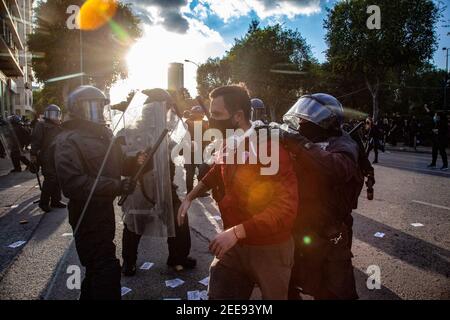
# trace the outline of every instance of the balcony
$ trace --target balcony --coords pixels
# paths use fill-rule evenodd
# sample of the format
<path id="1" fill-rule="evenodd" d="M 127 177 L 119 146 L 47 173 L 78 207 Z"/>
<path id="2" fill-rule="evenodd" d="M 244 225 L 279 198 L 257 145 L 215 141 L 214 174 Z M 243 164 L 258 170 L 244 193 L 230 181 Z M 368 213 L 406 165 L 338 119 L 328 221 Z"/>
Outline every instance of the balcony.
<path id="1" fill-rule="evenodd" d="M 19 51 L 11 39 L 11 33 L 5 22 L 1 20 L 0 21 L 1 30 L 0 35 L 0 69 L 6 76 L 11 77 L 23 77 L 23 72 L 20 66 L 19 61 Z"/>
<path id="2" fill-rule="evenodd" d="M 20 10 L 17 4 L 16 0 L 12 0 L 13 4 L 7 0 L 0 0 L 0 13 L 1 17 L 5 20 L 11 30 L 12 36 L 13 34 L 14 41 L 19 50 L 23 50 L 24 48 L 21 38 L 18 32 L 17 20 L 21 20 Z M 13 16 L 13 13 L 18 13 L 17 17 Z"/>

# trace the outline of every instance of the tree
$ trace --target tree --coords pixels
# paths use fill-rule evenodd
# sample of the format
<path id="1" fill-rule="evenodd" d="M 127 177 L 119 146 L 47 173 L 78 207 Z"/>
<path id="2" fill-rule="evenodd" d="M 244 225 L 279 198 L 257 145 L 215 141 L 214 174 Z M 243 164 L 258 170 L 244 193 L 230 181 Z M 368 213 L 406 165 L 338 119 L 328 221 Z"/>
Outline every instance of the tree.
<path id="1" fill-rule="evenodd" d="M 327 31 L 326 38 L 329 48 L 326 54 L 334 72 L 343 74 L 350 77 L 362 78 L 371 94 L 372 100 L 373 117 L 377 120 L 379 112 L 379 97 L 380 89 L 386 79 L 394 77 L 400 79 L 406 74 L 415 70 L 431 59 L 436 47 L 436 36 L 434 27 L 439 17 L 439 11 L 432 0 L 417 0 L 413 1 L 403 0 L 396 1 L 386 0 L 354 0 L 339 2 L 330 10 L 324 24 Z M 378 5 L 381 10 L 381 29 L 368 29 L 367 22 L 369 16 L 366 12 L 369 5 Z"/>
<path id="2" fill-rule="evenodd" d="M 197 79 L 199 92 L 202 96 L 206 96 L 214 88 L 231 83 L 245 83 L 253 96 L 263 99 L 265 103 L 269 108 L 272 120 L 280 119 L 282 115 L 295 101 L 301 93 L 308 91 L 309 84 L 304 75 L 316 62 L 312 57 L 310 48 L 299 32 L 283 28 L 280 24 L 261 28 L 258 21 L 253 21 L 244 37 L 235 40 L 235 44 L 223 58 L 210 59 L 199 68 Z"/>
<path id="3" fill-rule="evenodd" d="M 208 97 L 209 93 L 215 88 L 229 84 L 231 81 L 231 70 L 227 58 L 219 59 L 221 58 L 209 58 L 206 62 L 199 67 L 197 71 L 197 82 L 198 84 L 197 89 L 200 96 L 204 97 Z"/>
<path id="4" fill-rule="evenodd" d="M 56 92 L 58 101 L 63 101 L 69 91 L 80 84 L 80 77 L 72 77 L 81 71 L 81 51 L 83 55 L 83 71 L 86 75 L 83 83 L 89 83 L 105 89 L 119 78 L 126 77 L 127 71 L 125 58 L 130 46 L 141 34 L 138 17 L 134 16 L 129 6 L 119 2 L 115 16 L 105 25 L 94 31 L 82 31 L 75 29 L 71 30 L 67 27 L 66 22 L 70 15 L 65 12 L 70 5 L 76 5 L 80 6 L 85 2 L 82 0 L 53 0 L 51 1 L 39 1 L 36 8 L 35 28 L 33 33 L 29 36 L 28 45 L 33 54 L 32 66 L 37 80 L 53 88 L 49 91 Z M 49 79 L 60 79 L 46 83 Z"/>

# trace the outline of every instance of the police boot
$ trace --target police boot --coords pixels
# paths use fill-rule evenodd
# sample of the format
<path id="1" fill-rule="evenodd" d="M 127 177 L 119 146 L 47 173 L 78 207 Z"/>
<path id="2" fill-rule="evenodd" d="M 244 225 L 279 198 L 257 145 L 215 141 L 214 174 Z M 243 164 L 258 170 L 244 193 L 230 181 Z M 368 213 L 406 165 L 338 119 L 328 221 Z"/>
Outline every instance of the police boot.
<path id="1" fill-rule="evenodd" d="M 182 261 L 178 262 L 170 261 L 172 260 L 168 259 L 167 264 L 168 266 L 172 267 L 177 271 L 182 271 L 185 269 L 191 269 L 195 268 L 197 263 L 196 259 L 190 258 L 192 257 L 188 257 Z"/>
<path id="2" fill-rule="evenodd" d="M 66 204 L 60 201 L 59 202 L 51 203 L 51 207 L 54 208 L 66 208 L 67 206 Z"/>
<path id="3" fill-rule="evenodd" d="M 124 260 L 122 267 L 122 273 L 124 276 L 131 277 L 135 275 L 136 273 L 136 264 L 128 263 L 125 261 Z"/>
<path id="4" fill-rule="evenodd" d="M 45 204 L 39 203 L 39 208 L 40 208 L 45 212 L 47 213 L 51 211 L 52 210 L 50 206 L 47 204 Z"/>

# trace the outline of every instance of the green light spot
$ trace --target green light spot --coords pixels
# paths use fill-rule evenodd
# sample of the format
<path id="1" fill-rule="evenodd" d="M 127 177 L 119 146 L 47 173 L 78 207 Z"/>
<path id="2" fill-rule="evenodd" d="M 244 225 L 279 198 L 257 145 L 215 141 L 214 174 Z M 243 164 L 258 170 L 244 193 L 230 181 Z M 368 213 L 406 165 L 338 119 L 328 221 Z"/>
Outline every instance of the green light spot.
<path id="1" fill-rule="evenodd" d="M 307 236 L 306 235 L 303 239 L 304 244 L 307 245 L 311 244 L 312 240 L 311 237 Z"/>

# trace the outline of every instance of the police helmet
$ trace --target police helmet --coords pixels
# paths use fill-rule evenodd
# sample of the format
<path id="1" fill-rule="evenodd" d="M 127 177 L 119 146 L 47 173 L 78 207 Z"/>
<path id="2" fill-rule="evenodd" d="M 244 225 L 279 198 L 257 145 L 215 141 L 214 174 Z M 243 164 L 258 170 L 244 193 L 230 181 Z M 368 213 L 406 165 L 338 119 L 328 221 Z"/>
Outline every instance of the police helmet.
<path id="1" fill-rule="evenodd" d="M 54 104 L 49 104 L 51 105 L 47 106 L 44 112 L 44 119 L 45 119 L 53 121 L 59 121 L 61 118 L 61 110 L 58 106 Z"/>
<path id="2" fill-rule="evenodd" d="M 85 85 L 79 87 L 72 92 L 69 96 L 68 101 L 68 107 L 69 113 L 71 117 L 85 120 L 90 121 L 95 123 L 104 124 L 106 123 L 105 112 L 105 107 L 110 103 L 106 96 L 102 91 L 95 87 L 89 85 Z"/>
<path id="3" fill-rule="evenodd" d="M 321 93 L 302 96 L 284 116 L 283 121 L 295 130 L 299 130 L 300 126 L 300 119 L 306 120 L 313 123 L 326 130 L 340 129 L 344 120 L 344 111 L 341 103 L 334 97 L 330 95 Z"/>

